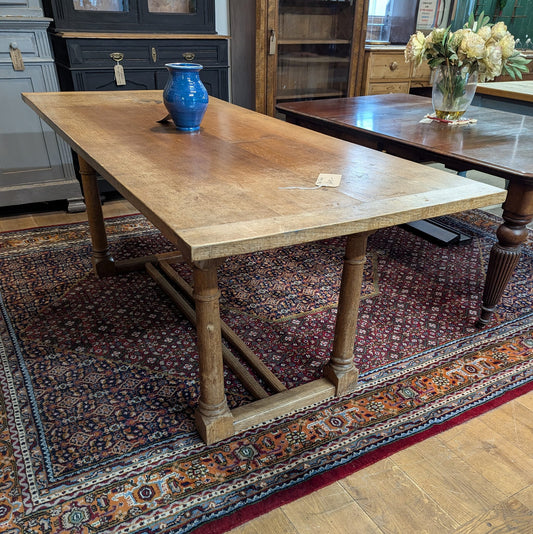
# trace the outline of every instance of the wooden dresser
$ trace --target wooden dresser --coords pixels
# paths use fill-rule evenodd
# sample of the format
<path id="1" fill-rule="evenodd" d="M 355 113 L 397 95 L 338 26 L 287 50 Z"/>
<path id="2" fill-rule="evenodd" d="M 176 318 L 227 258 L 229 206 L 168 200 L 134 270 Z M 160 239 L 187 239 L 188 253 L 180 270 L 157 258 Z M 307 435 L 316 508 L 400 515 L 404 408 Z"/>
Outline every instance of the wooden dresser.
<path id="1" fill-rule="evenodd" d="M 405 45 L 367 45 L 365 48 L 362 93 L 364 95 L 395 93 L 409 93 L 412 88 L 427 87 L 431 85 L 430 80 L 431 74 L 429 66 L 425 63 L 415 70 L 412 63 L 406 63 L 404 55 Z"/>

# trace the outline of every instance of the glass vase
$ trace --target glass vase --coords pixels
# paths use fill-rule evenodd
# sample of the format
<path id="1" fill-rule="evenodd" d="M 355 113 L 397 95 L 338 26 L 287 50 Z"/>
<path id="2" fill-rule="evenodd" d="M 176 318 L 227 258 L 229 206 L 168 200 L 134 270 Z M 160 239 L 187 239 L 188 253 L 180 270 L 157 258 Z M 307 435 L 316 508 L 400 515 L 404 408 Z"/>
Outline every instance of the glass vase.
<path id="1" fill-rule="evenodd" d="M 478 78 L 478 74 L 476 70 L 470 72 L 468 67 L 459 67 L 452 65 L 443 64 L 435 69 L 432 88 L 432 100 L 435 116 L 440 119 L 449 120 L 456 120 L 463 116 L 465 112 L 470 105 L 475 94 Z"/>

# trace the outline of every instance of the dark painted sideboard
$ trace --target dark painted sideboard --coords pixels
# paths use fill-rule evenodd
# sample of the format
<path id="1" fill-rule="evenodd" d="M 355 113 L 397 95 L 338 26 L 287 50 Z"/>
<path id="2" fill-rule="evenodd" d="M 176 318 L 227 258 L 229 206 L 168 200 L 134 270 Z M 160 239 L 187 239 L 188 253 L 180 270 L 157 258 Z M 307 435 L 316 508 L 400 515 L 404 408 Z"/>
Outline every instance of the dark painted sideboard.
<path id="1" fill-rule="evenodd" d="M 177 62 L 188 62 L 201 63 L 203 67 L 200 76 L 210 95 L 228 101 L 228 39 L 215 35 L 143 34 L 95 34 L 70 32 L 61 34 L 52 34 L 51 38 L 61 90 L 132 90 L 163 89 L 168 78 L 168 73 L 164 63 Z M 123 67 L 125 80 L 123 85 L 116 84 L 114 67 L 118 63 Z"/>

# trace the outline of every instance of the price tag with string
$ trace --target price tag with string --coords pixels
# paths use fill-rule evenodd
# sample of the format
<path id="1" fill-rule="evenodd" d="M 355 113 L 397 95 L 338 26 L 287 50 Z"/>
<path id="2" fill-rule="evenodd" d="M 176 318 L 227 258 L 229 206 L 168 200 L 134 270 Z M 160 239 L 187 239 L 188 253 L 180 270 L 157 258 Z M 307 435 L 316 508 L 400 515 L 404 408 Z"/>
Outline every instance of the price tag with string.
<path id="1" fill-rule="evenodd" d="M 124 54 L 115 52 L 110 54 L 110 56 L 116 63 L 114 67 L 114 72 L 115 82 L 117 86 L 125 86 L 126 82 L 124 70 L 123 66 L 119 63 L 123 60 Z"/>
<path id="2" fill-rule="evenodd" d="M 16 71 L 24 71 L 25 69 L 21 51 L 18 47 L 16 43 L 10 43 L 9 48 L 10 57 L 12 62 L 13 69 Z"/>
<path id="3" fill-rule="evenodd" d="M 305 190 L 318 189 L 322 187 L 337 187 L 341 184 L 342 174 L 320 173 L 313 187 L 291 186 L 285 187 L 281 187 L 278 189 L 298 189 Z"/>

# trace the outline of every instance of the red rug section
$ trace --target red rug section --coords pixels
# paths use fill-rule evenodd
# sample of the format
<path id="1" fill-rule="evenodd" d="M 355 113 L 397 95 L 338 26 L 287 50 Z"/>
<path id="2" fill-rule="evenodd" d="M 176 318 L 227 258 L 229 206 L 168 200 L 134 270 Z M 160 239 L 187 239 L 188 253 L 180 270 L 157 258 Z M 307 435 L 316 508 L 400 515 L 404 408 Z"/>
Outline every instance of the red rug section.
<path id="1" fill-rule="evenodd" d="M 318 475 L 287 490 L 283 490 L 272 496 L 260 502 L 248 506 L 227 516 L 202 526 L 194 530 L 195 534 L 222 534 L 286 504 L 290 503 L 311 493 L 345 478 L 358 471 L 376 463 L 398 452 L 472 419 L 500 406 L 533 390 L 533 383 L 529 383 L 454 418 L 434 426 L 417 434 L 407 437 L 368 453 L 346 465 L 332 469 L 325 473 Z"/>

